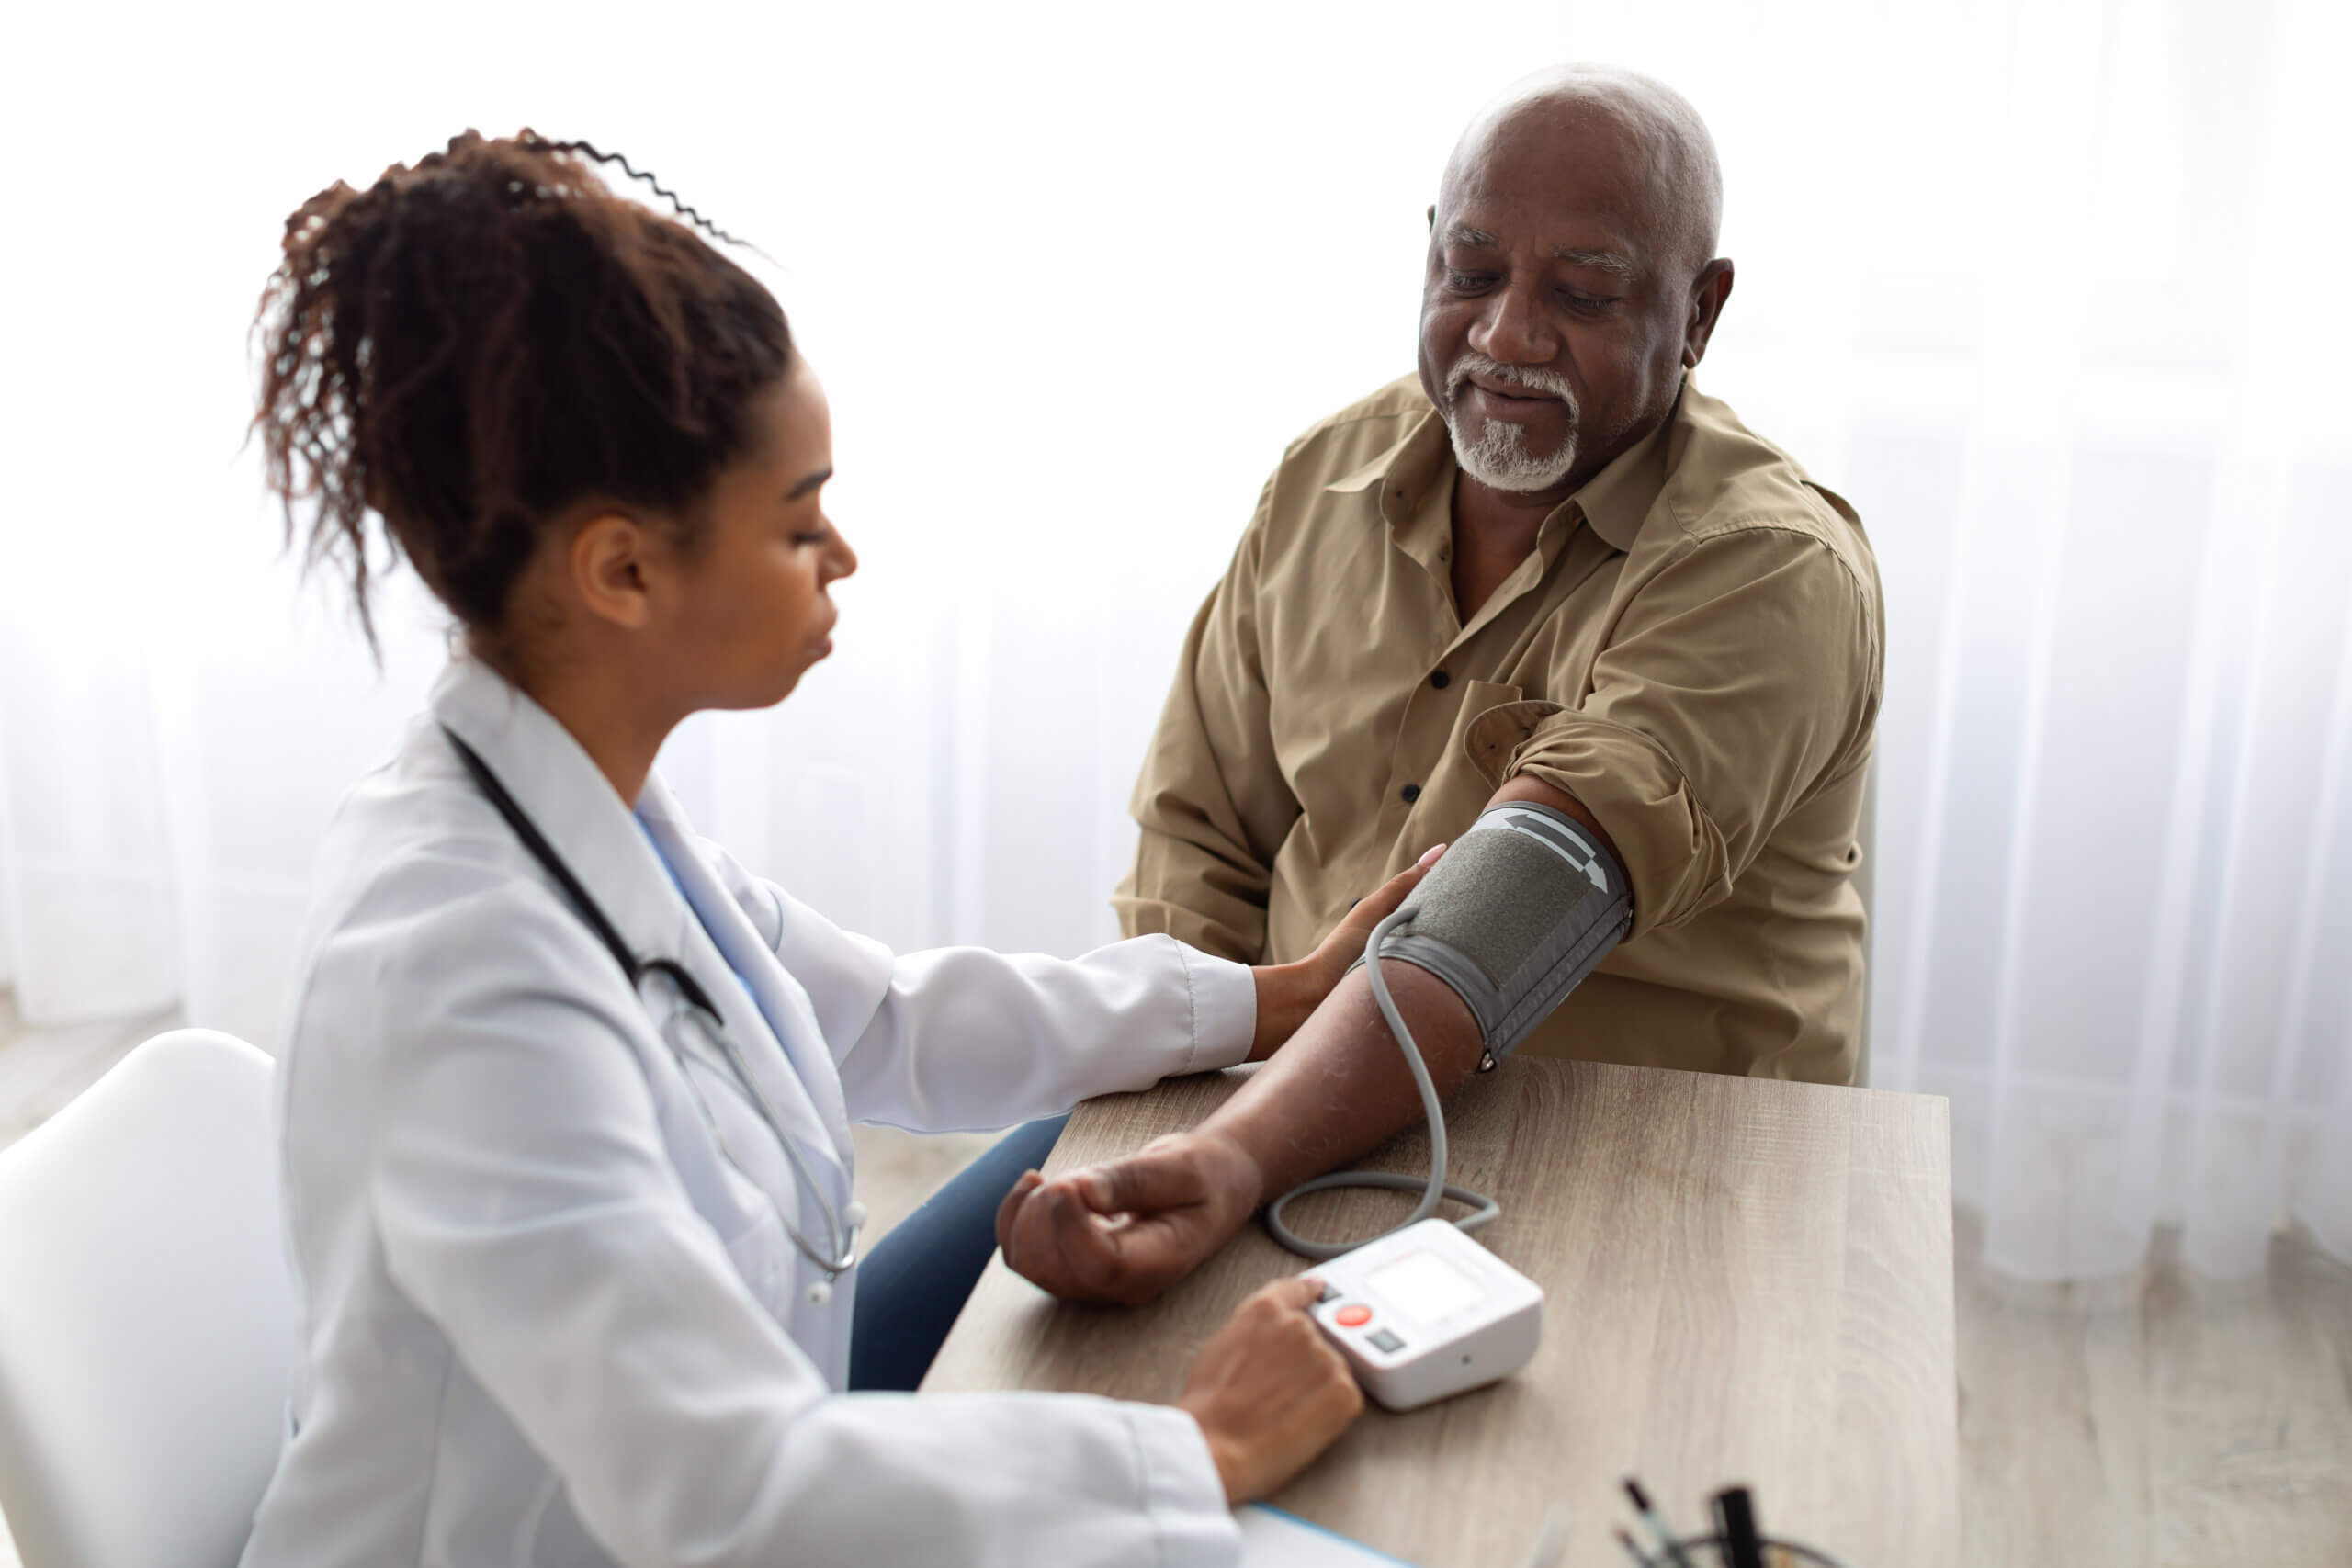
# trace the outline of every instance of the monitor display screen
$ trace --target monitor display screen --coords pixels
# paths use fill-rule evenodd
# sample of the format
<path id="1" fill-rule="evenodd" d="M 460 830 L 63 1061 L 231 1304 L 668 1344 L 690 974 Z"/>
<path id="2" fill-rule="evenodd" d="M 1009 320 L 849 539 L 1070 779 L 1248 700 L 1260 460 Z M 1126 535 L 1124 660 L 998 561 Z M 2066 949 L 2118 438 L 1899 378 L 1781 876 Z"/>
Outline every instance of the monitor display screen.
<path id="1" fill-rule="evenodd" d="M 1424 1323 L 1433 1324 L 1484 1300 L 1487 1293 L 1477 1280 L 1429 1248 L 1416 1248 L 1367 1272 L 1365 1283 L 1397 1309 Z"/>

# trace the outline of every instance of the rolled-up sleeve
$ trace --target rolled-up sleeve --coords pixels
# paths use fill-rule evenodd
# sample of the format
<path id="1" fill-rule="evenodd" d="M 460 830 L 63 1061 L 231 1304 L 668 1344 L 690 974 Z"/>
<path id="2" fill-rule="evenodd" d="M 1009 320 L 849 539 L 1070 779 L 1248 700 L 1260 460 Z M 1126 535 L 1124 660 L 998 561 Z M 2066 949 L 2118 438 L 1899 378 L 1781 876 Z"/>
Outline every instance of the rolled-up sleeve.
<path id="1" fill-rule="evenodd" d="M 1131 805 L 1140 833 L 1135 864 L 1113 898 L 1125 936 L 1166 933 L 1205 952 L 1243 963 L 1260 962 L 1265 950 L 1268 899 L 1274 857 L 1301 810 L 1276 761 L 1270 725 L 1268 687 L 1258 637 L 1258 576 L 1274 486 L 1270 479 L 1227 572 L 1205 602 L 1190 629 L 1163 713 L 1147 752 Z"/>
<path id="2" fill-rule="evenodd" d="M 1474 759 L 1496 784 L 1517 774 L 1532 776 L 1576 797 L 1611 835 L 1632 884 L 1635 917 L 1631 935 L 1679 924 L 1724 899 L 1782 819 L 1865 743 L 1875 716 L 1879 629 L 1874 598 L 1838 553 L 1817 536 L 1795 527 L 1746 525 L 1680 542 L 1674 556 L 1638 584 L 1592 670 L 1590 689 L 1575 705 L 1520 702 L 1485 715 L 1465 736 Z"/>

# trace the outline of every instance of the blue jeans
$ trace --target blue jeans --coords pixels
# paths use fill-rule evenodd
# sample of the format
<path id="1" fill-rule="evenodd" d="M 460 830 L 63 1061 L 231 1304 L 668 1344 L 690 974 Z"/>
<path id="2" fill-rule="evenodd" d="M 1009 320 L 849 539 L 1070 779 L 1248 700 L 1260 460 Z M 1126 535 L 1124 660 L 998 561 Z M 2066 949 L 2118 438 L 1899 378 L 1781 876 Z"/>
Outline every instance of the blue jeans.
<path id="1" fill-rule="evenodd" d="M 1069 1118 L 1065 1115 L 1023 1124 L 1008 1134 L 883 1237 L 859 1265 L 847 1380 L 850 1390 L 912 1392 L 918 1387 L 995 1248 L 994 1218 L 1001 1202 L 1023 1172 L 1042 1166 Z"/>

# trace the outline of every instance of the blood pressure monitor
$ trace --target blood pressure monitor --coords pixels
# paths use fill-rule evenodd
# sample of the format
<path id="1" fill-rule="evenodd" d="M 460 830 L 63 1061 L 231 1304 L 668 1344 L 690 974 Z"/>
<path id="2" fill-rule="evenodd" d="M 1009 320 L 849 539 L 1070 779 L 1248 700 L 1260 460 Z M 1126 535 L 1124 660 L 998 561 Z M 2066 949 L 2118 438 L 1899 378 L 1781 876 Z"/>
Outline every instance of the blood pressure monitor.
<path id="1" fill-rule="evenodd" d="M 1333 1172 L 1301 1183 L 1268 1205 L 1263 1223 L 1278 1244 L 1312 1259 L 1326 1288 L 1312 1314 L 1373 1399 L 1392 1410 L 1409 1410 L 1498 1380 L 1528 1363 L 1541 1341 L 1543 1292 L 1466 1235 L 1500 1216 L 1499 1204 L 1447 1182 L 1448 1133 L 1434 1079 L 1384 976 L 1385 961 L 1401 959 L 1439 976 L 1471 1009 L 1484 1043 L 1481 1070 L 1494 1066 L 1625 933 L 1631 921 L 1630 886 L 1622 864 L 1577 820 L 1538 802 L 1493 804 L 1398 908 L 1374 926 L 1365 942 L 1363 970 L 1374 999 L 1413 1077 L 1429 1132 L 1430 1167 L 1425 1179 L 1385 1171 Z M 1283 1209 L 1307 1193 L 1355 1186 L 1419 1191 L 1419 1201 L 1404 1224 L 1361 1247 L 1307 1240 L 1283 1224 Z M 1435 1217 L 1443 1198 L 1475 1210 L 1456 1224 Z"/>
<path id="2" fill-rule="evenodd" d="M 1492 1382 L 1527 1364 L 1540 1343 L 1544 1299 L 1541 1288 L 1445 1220 L 1430 1217 L 1319 1264 L 1314 1271 L 1326 1287 L 1311 1312 L 1317 1324 L 1346 1358 L 1362 1387 L 1390 1411 L 1406 1411 Z"/>

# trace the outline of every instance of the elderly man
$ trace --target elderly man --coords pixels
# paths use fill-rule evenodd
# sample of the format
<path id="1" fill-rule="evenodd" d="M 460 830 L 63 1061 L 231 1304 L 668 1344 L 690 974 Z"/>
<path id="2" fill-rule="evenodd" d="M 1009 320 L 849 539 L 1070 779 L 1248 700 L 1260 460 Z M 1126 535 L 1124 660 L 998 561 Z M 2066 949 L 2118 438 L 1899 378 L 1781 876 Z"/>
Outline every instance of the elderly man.
<path id="1" fill-rule="evenodd" d="M 1852 1077 L 1862 996 L 1862 909 L 1850 880 L 1881 683 L 1883 622 L 1874 560 L 1854 512 L 1691 382 L 1733 285 L 1733 263 L 1715 254 L 1722 186 L 1711 138 L 1683 98 L 1645 77 L 1579 67 L 1527 82 L 1470 125 L 1448 163 L 1431 216 L 1417 372 L 1320 423 L 1295 442 L 1266 488 L 1229 570 L 1194 622 L 1134 798 L 1141 846 L 1116 902 L 1127 934 L 1159 931 L 1247 963 L 1301 959 L 1381 877 L 1472 829 L 1528 818 L 1596 888 L 1566 998 L 1525 1037 L 1531 1052 L 1838 1083 Z M 1060 1294 L 1140 1301 L 1185 1272 L 1275 1194 L 1364 1150 L 1419 1113 L 1407 1067 L 1359 972 L 1208 1122 L 1107 1168 L 1016 1186 L 998 1223 L 1012 1266 Z M 1457 1085 L 1498 1043 L 1459 965 L 1385 958 L 1381 971 L 1442 1091 Z M 1453 906 L 1508 923 L 1527 901 L 1501 870 L 1453 887 Z"/>

